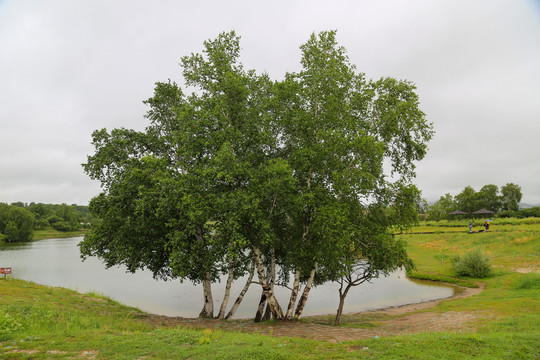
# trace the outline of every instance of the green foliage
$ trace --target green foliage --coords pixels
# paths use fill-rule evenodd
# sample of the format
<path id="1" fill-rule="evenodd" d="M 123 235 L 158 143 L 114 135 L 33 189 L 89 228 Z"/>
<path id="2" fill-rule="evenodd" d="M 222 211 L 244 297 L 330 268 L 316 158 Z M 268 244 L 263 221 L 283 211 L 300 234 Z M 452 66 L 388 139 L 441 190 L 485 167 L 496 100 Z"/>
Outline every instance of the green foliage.
<path id="1" fill-rule="evenodd" d="M 497 215 L 497 222 L 503 224 L 532 224 L 540 222 L 540 207 L 534 208 L 522 209 L 516 212 L 512 211 L 504 211 Z M 514 216 L 508 216 L 512 214 Z"/>
<path id="2" fill-rule="evenodd" d="M 521 201 L 522 197 L 521 187 L 513 183 L 508 183 L 501 188 L 502 195 L 501 198 L 502 206 L 504 210 L 515 211 L 519 210 L 519 202 Z"/>
<path id="3" fill-rule="evenodd" d="M 533 217 L 540 218 L 540 207 L 533 207 L 531 208 L 521 209 L 517 212 L 516 216 L 519 218 L 524 218 Z"/>
<path id="4" fill-rule="evenodd" d="M 406 228 L 416 221 L 416 209 L 421 193 L 412 183 L 415 163 L 424 157 L 434 130 L 421 111 L 414 83 L 388 78 L 369 81 L 351 65 L 344 48 L 338 45 L 335 30 L 312 35 L 302 47 L 301 72 L 286 74 L 283 81 L 271 81 L 267 75 L 244 69 L 240 61 L 240 38 L 233 32 L 220 34 L 216 39 L 205 41 L 203 52 L 183 57 L 181 63 L 185 83 L 196 90 L 187 96 L 175 82 L 157 83 L 153 97 L 147 100 L 149 125 L 145 131 L 122 129 L 98 130 L 93 133 L 94 152 L 83 166 L 90 177 L 101 182 L 103 191 L 90 202 L 90 213 L 101 219 L 80 245 L 82 255 L 101 257 L 107 266 L 123 264 L 131 271 L 141 268 L 149 268 L 156 277 L 188 279 L 195 283 L 202 282 L 209 299 L 209 283 L 230 270 L 235 278 L 245 275 L 252 256 L 265 271 L 275 264 L 284 269 L 280 280 L 284 282 L 294 273 L 305 283 L 316 267 L 319 282 L 335 279 L 352 268 L 360 257 L 372 267 L 374 273 L 410 265 L 403 244 L 389 234 L 389 227 Z M 390 165 L 391 174 L 385 174 L 385 162 Z"/>
<path id="5" fill-rule="evenodd" d="M 470 218 L 475 211 L 482 209 L 486 209 L 498 213 L 503 210 L 500 214 L 501 217 L 507 217 L 520 216 L 518 210 L 519 202 L 522 196 L 521 187 L 512 183 L 508 183 L 501 187 L 501 195 L 499 195 L 499 188 L 495 185 L 491 184 L 483 186 L 477 193 L 471 186 L 466 186 L 462 192 L 453 197 L 449 193 L 441 197 L 438 201 L 428 208 L 428 219 L 436 221 L 450 218 L 448 214 L 454 210 L 460 210 L 466 212 Z M 540 216 L 540 212 L 538 215 L 525 214 L 520 217 L 535 216 Z"/>
<path id="6" fill-rule="evenodd" d="M 500 212 L 496 215 L 500 218 L 513 218 L 517 217 L 518 212 L 513 210 L 505 210 Z"/>
<path id="7" fill-rule="evenodd" d="M 10 220 L 8 215 L 10 208 L 11 207 L 7 204 L 3 203 L 0 202 L 0 233 L 4 233 L 8 221 Z"/>
<path id="8" fill-rule="evenodd" d="M 64 221 L 57 221 L 52 224 L 53 229 L 60 231 L 69 231 L 76 230 L 77 227 Z"/>
<path id="9" fill-rule="evenodd" d="M 19 237 L 19 230 L 16 223 L 13 221 L 9 221 L 6 226 L 4 231 L 5 233 L 5 238 L 7 242 L 14 242 L 18 241 Z"/>
<path id="10" fill-rule="evenodd" d="M 20 202 L 10 204 L 0 203 L 0 233 L 3 239 L 8 242 L 23 241 L 30 241 L 33 237 L 33 230 L 38 230 L 53 229 L 65 232 L 74 231 L 84 228 L 88 228 L 90 224 L 96 222 L 96 218 L 88 213 L 88 206 L 71 205 L 63 204 L 53 204 L 31 203 L 30 205 Z"/>
<path id="11" fill-rule="evenodd" d="M 79 208 L 85 208 L 74 205 L 68 205 L 64 204 L 56 205 L 51 205 L 38 204 L 32 205 L 29 208 L 36 213 L 39 218 L 39 224 L 43 227 L 46 223 L 55 230 L 62 231 L 73 231 L 81 228 L 81 222 L 85 222 L 89 219 L 85 219 L 83 213 Z"/>
<path id="12" fill-rule="evenodd" d="M 21 329 L 22 325 L 15 319 L 3 310 L 0 310 L 0 341 L 4 341 L 9 339 L 13 337 L 15 332 Z"/>
<path id="13" fill-rule="evenodd" d="M 476 193 L 476 202 L 478 209 L 476 210 L 483 209 L 487 209 L 492 211 L 496 213 L 501 209 L 502 203 L 501 197 L 498 194 L 498 188 L 496 185 L 490 184 L 482 187 L 478 193 Z"/>
<path id="14" fill-rule="evenodd" d="M 41 218 L 43 219 L 36 220 L 35 229 L 43 230 L 44 229 L 48 228 L 50 224 L 48 220 Z"/>
<path id="15" fill-rule="evenodd" d="M 35 215 L 36 222 L 36 228 L 40 229 L 53 228 L 60 231 L 74 231 L 86 227 L 91 223 L 95 223 L 97 219 L 89 213 L 88 206 L 77 205 L 75 204 L 70 205 L 64 204 L 53 204 L 33 203 L 24 207 Z"/>
<path id="16" fill-rule="evenodd" d="M 431 206 L 428 207 L 427 213 L 429 220 L 438 221 L 449 218 L 449 213 L 457 209 L 457 203 L 453 198 L 451 194 L 447 193 Z"/>
<path id="17" fill-rule="evenodd" d="M 469 252 L 464 255 L 456 255 L 452 260 L 453 268 L 457 276 L 461 276 L 479 278 L 483 278 L 491 276 L 493 272 L 489 257 L 485 255 L 483 251 L 477 248 Z"/>
<path id="18" fill-rule="evenodd" d="M 540 289 L 540 274 L 538 273 L 527 273 L 517 279 L 515 286 L 516 289 Z"/>
<path id="19" fill-rule="evenodd" d="M 475 190 L 470 186 L 466 186 L 461 193 L 457 194 L 455 197 L 458 209 L 467 213 L 470 214 L 480 209 L 478 203 L 478 201 Z"/>
<path id="20" fill-rule="evenodd" d="M 529 217 L 525 218 L 509 217 L 496 217 L 490 225 L 529 225 L 540 224 L 540 217 Z M 468 228 L 469 219 L 456 219 L 454 220 L 430 221 L 424 221 L 420 223 L 420 226 L 430 227 L 449 228 L 461 228 L 463 229 Z M 483 219 L 473 219 L 472 221 L 475 228 L 483 225 L 484 221 Z"/>
<path id="21" fill-rule="evenodd" d="M 27 210 L 19 206 L 9 206 L 9 205 L 0 203 L 0 233 L 5 234 L 4 241 L 9 242 L 15 242 L 30 241 L 33 235 L 32 231 L 35 221 L 33 215 Z"/>

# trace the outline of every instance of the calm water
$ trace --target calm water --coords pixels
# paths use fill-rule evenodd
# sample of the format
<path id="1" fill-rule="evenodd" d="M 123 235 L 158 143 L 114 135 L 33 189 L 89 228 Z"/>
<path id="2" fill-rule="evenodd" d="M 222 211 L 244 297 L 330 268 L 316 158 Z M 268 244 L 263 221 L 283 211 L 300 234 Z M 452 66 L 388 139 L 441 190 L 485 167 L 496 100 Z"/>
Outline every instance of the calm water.
<path id="1" fill-rule="evenodd" d="M 134 274 L 126 273 L 124 267 L 115 267 L 106 269 L 98 258 L 88 258 L 85 262 L 81 261 L 77 244 L 82 240 L 81 236 L 73 238 L 40 240 L 35 242 L 0 246 L 0 267 L 13 267 L 13 277 L 46 285 L 63 287 L 73 289 L 83 293 L 92 292 L 102 294 L 122 303 L 152 313 L 171 316 L 196 317 L 202 308 L 202 286 L 193 286 L 190 282 L 168 281 L 155 281 L 149 271 L 139 271 Z M 352 289 L 347 296 L 344 313 L 375 309 L 425 301 L 453 296 L 455 289 L 447 286 L 436 286 L 428 283 L 406 279 L 404 272 L 400 271 L 388 277 L 376 279 L 371 285 L 366 283 Z M 338 284 L 330 283 L 312 289 L 304 311 L 304 315 L 327 314 L 335 313 L 338 303 Z M 246 318 L 253 317 L 260 295 L 260 286 L 253 283 L 236 313 L 235 318 Z M 214 307 L 217 314 L 224 291 L 224 282 L 213 286 Z M 233 288 L 229 302 L 230 307 L 244 284 L 245 280 L 238 280 Z M 290 291 L 278 288 L 275 292 L 284 307 Z"/>

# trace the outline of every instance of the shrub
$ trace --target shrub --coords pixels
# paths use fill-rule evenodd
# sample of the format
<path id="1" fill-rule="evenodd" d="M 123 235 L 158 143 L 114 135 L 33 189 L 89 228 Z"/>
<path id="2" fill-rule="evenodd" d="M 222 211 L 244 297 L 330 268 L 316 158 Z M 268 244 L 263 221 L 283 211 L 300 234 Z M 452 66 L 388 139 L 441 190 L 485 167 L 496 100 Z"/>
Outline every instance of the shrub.
<path id="1" fill-rule="evenodd" d="M 517 289 L 540 289 L 540 274 L 536 273 L 529 273 L 525 275 L 520 277 L 517 281 L 515 285 L 516 290 Z"/>
<path id="2" fill-rule="evenodd" d="M 68 231 L 72 230 L 72 227 L 67 222 L 63 221 L 57 221 L 59 222 L 55 222 L 52 226 L 55 230 L 60 231 Z"/>
<path id="3" fill-rule="evenodd" d="M 540 222 L 540 218 L 538 217 L 529 217 L 525 218 L 520 218 L 519 220 L 519 224 L 531 225 L 535 224 L 539 224 Z"/>
<path id="4" fill-rule="evenodd" d="M 452 261 L 454 270 L 458 276 L 465 276 L 477 278 L 483 278 L 491 276 L 493 272 L 489 259 L 480 249 L 475 249 L 466 254 L 462 256 L 458 255 L 453 258 Z"/>
<path id="5" fill-rule="evenodd" d="M 506 210 L 498 213 L 497 216 L 500 218 L 513 218 L 517 216 L 517 212 L 515 211 L 510 210 Z"/>
<path id="6" fill-rule="evenodd" d="M 21 324 L 20 324 L 7 313 L 0 311 L 0 341 L 3 341 L 8 339 L 11 338 L 11 337 L 13 333 L 21 328 Z"/>
<path id="7" fill-rule="evenodd" d="M 36 221 L 36 228 L 38 229 L 42 229 L 42 230 L 47 228 L 50 224 L 49 223 L 46 219 L 40 219 Z"/>
<path id="8" fill-rule="evenodd" d="M 520 218 L 535 217 L 540 217 L 540 207 L 531 207 L 533 208 L 528 208 L 519 210 L 517 214 L 517 216 Z"/>

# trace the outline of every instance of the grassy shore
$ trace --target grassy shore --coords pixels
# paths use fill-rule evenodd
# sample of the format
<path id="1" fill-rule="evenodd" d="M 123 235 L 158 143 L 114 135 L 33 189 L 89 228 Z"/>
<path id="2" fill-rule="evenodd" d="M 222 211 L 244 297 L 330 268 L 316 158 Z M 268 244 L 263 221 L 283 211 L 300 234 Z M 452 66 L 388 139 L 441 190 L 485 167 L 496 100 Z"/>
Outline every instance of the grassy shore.
<path id="1" fill-rule="evenodd" d="M 83 236 L 87 230 L 65 231 L 60 231 L 52 229 L 46 229 L 42 230 L 33 230 L 33 241 L 47 239 L 63 238 L 67 238 L 79 236 Z M 3 239 L 6 235 L 0 234 L 0 244 L 3 243 Z"/>
<path id="2" fill-rule="evenodd" d="M 67 238 L 72 237 L 81 236 L 85 234 L 86 230 L 68 231 L 59 231 L 52 229 L 47 229 L 43 230 L 34 230 L 33 235 L 33 240 L 51 239 L 58 238 Z"/>
<path id="3" fill-rule="evenodd" d="M 454 278 L 450 261 L 451 257 L 477 247 L 482 248 L 491 258 L 496 274 L 488 279 L 470 279 L 485 283 L 485 290 L 478 295 L 468 298 L 444 301 L 434 308 L 425 311 L 470 315 L 471 323 L 467 330 L 459 329 L 449 332 L 432 332 L 359 340 L 337 344 L 306 339 L 278 337 L 219 330 L 172 327 L 149 321 L 146 314 L 94 294 L 80 294 L 66 289 L 46 287 L 15 279 L 0 280 L 0 359 L 66 359 L 71 358 L 94 359 L 470 359 L 540 359 L 539 342 L 540 334 L 540 227 L 535 224 L 498 225 L 494 220 L 490 232 L 469 234 L 465 232 L 452 233 L 418 234 L 422 228 L 414 229 L 414 233 L 401 235 L 409 244 L 409 253 L 417 265 L 416 276 L 448 281 Z M 355 326 L 347 322 L 344 326 Z"/>

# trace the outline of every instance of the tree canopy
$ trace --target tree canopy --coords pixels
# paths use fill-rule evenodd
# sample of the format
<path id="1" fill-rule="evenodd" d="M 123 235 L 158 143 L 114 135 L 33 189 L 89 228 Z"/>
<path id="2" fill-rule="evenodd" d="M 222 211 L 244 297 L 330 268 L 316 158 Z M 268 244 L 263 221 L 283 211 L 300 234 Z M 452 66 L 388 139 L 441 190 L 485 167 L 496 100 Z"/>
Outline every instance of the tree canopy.
<path id="1" fill-rule="evenodd" d="M 514 213 L 519 209 L 519 203 L 522 197 L 521 187 L 513 183 L 508 183 L 500 188 L 500 193 L 498 186 L 493 184 L 484 185 L 478 192 L 471 186 L 466 186 L 458 195 L 452 196 L 449 192 L 443 196 L 436 202 L 430 206 L 427 212 L 429 219 L 434 220 L 449 219 L 449 213 L 455 210 L 463 211 L 470 215 L 481 209 L 486 209 L 496 213 L 503 211 Z"/>
<path id="2" fill-rule="evenodd" d="M 2 239 L 7 242 L 23 242 L 32 240 L 33 235 L 32 228 L 33 230 L 35 220 L 33 214 L 25 208 L 17 206 L 11 206 L 4 203 L 0 203 L 0 233 L 6 236 Z"/>
<path id="3" fill-rule="evenodd" d="M 424 157 L 433 131 L 421 110 L 413 83 L 389 78 L 370 81 L 350 63 L 345 49 L 337 44 L 335 31 L 312 35 L 302 47 L 301 72 L 287 74 L 281 82 L 244 68 L 240 61 L 240 38 L 233 32 L 223 33 L 213 40 L 205 41 L 203 52 L 183 57 L 181 63 L 185 84 L 195 90 L 187 95 L 174 81 L 156 83 L 153 97 L 147 100 L 149 126 L 143 131 L 124 129 L 98 130 L 93 133 L 94 152 L 83 166 L 88 176 L 101 182 L 103 191 L 90 202 L 90 211 L 102 220 L 85 238 L 80 247 L 83 256 L 100 256 L 107 266 L 123 264 L 131 271 L 147 268 L 157 277 L 186 279 L 203 285 L 203 316 L 214 316 L 211 284 L 226 274 L 228 289 L 233 280 L 256 271 L 261 289 L 261 310 L 267 304 L 267 312 L 280 319 L 300 316 L 312 286 L 327 281 L 336 281 L 354 269 L 360 259 L 375 274 L 410 265 L 402 244 L 388 232 L 391 226 L 408 226 L 413 220 L 420 193 L 413 184 L 415 163 Z M 274 285 L 293 283 L 287 308 L 274 297 Z M 218 316 L 224 317 L 228 299 L 227 289 Z"/>
<path id="4" fill-rule="evenodd" d="M 519 203 L 522 198 L 522 192 L 520 186 L 513 183 L 507 183 L 506 185 L 501 187 L 501 194 L 502 192 L 501 201 L 503 210 L 517 211 L 519 208 Z"/>
<path id="5" fill-rule="evenodd" d="M 96 219 L 91 216 L 88 212 L 88 206 L 60 204 L 53 204 L 13 202 L 9 205 L 4 203 L 0 203 L 0 234 L 3 234 L 3 241 L 9 242 L 30 241 L 33 237 L 33 230 L 38 229 L 54 229 L 60 231 L 71 231 L 89 227 Z"/>

